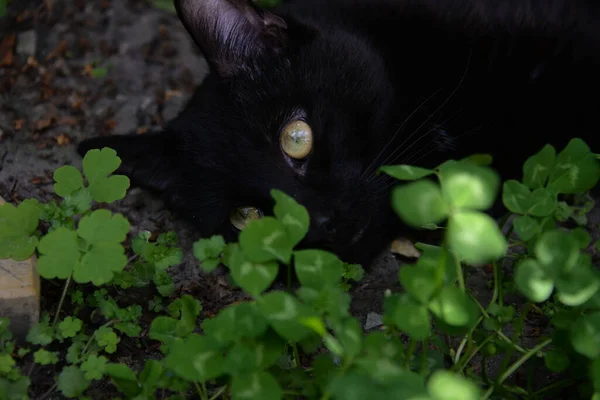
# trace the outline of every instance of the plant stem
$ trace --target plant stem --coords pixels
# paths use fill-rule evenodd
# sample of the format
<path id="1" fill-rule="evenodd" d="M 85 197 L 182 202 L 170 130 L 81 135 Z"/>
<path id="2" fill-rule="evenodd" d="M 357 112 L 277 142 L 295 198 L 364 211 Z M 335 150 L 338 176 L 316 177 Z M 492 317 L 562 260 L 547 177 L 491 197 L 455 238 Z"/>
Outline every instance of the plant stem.
<path id="1" fill-rule="evenodd" d="M 287 264 L 287 290 L 290 294 L 292 291 L 292 269 L 291 264 Z"/>
<path id="2" fill-rule="evenodd" d="M 489 303 L 488 307 L 496 302 L 498 298 L 500 288 L 500 284 L 499 280 L 500 280 L 498 263 L 496 262 L 492 263 L 493 269 L 494 288 L 492 297 Z"/>
<path id="3" fill-rule="evenodd" d="M 66 296 L 67 290 L 69 286 L 72 276 L 72 272 L 68 277 L 65 283 L 64 287 L 58 306 L 52 325 L 52 328 L 54 328 L 58 320 L 63 303 Z"/>
<path id="4" fill-rule="evenodd" d="M 56 383 L 54 383 L 51 388 L 35 400 L 43 400 L 50 396 L 56 389 L 58 384 Z"/>
<path id="5" fill-rule="evenodd" d="M 208 400 L 208 397 L 205 390 L 197 383 L 199 382 L 194 381 L 195 389 L 196 387 L 197 392 L 202 400 Z M 204 382 L 203 385 L 204 387 Z"/>
<path id="6" fill-rule="evenodd" d="M 423 340 L 422 345 L 422 357 L 421 372 L 420 372 L 422 376 L 425 376 L 428 370 L 427 356 L 428 346 L 428 338 L 427 338 Z"/>
<path id="7" fill-rule="evenodd" d="M 298 350 L 297 346 L 298 345 L 294 342 L 291 343 L 293 354 L 294 360 L 297 368 L 298 367 L 300 366 L 300 359 Z"/>
<path id="8" fill-rule="evenodd" d="M 461 373 L 475 355 L 491 340 L 493 336 L 489 336 L 480 343 L 475 349 L 475 350 L 465 355 L 464 361 L 462 361 L 460 366 L 457 371 L 457 372 Z"/>
<path id="9" fill-rule="evenodd" d="M 455 253 L 452 253 L 454 261 L 456 265 L 456 271 L 458 279 L 459 287 L 464 293 L 466 289 L 465 283 L 462 266 L 460 261 L 456 255 Z"/>
<path id="10" fill-rule="evenodd" d="M 525 353 L 526 351 L 525 349 L 521 347 L 512 340 L 505 335 L 500 329 L 494 331 L 500 338 L 510 344 L 513 348 L 522 353 Z M 471 297 L 475 302 L 478 306 L 485 318 L 489 318 L 489 314 L 487 312 L 475 298 L 471 295 L 470 294 Z"/>
<path id="11" fill-rule="evenodd" d="M 527 361 L 545 347 L 552 343 L 552 339 L 547 339 L 536 346 L 530 350 L 508 368 L 499 378 L 496 385 L 500 385 L 504 381 L 511 375 Z M 494 390 L 494 386 L 491 386 L 481 399 L 485 400 L 490 397 Z"/>
<path id="12" fill-rule="evenodd" d="M 226 384 L 225 386 L 221 387 L 213 396 L 211 396 L 209 400 L 216 400 L 227 388 Z"/>
<path id="13" fill-rule="evenodd" d="M 417 342 L 417 341 L 411 338 L 409 344 L 408 352 L 405 358 L 404 366 L 408 369 L 410 362 L 415 350 L 416 350 Z"/>

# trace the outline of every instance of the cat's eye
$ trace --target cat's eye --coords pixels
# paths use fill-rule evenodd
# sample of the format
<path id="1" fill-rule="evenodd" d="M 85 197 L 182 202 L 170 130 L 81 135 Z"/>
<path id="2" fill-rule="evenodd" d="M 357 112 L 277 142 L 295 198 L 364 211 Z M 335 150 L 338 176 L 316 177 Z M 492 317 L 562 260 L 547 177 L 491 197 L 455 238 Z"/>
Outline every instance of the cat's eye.
<path id="1" fill-rule="evenodd" d="M 237 229 L 241 231 L 245 228 L 250 221 L 262 218 L 263 214 L 261 210 L 255 207 L 241 207 L 232 211 L 229 218 L 232 225 Z"/>
<path id="2" fill-rule="evenodd" d="M 299 160 L 306 158 L 312 150 L 313 142 L 313 135 L 310 126 L 305 122 L 301 120 L 296 120 L 286 125 L 281 132 L 280 143 L 282 150 L 290 157 L 294 159 Z"/>

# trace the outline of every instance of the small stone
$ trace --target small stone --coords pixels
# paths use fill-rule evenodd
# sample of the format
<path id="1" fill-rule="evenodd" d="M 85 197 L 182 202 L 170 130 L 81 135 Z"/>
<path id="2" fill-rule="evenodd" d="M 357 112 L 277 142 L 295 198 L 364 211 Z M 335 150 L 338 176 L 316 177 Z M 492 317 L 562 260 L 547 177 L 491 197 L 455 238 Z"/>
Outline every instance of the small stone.
<path id="1" fill-rule="evenodd" d="M 375 313 L 372 312 L 368 313 L 366 317 L 366 321 L 364 327 L 365 330 L 369 330 L 380 326 L 383 325 L 382 316 L 382 315 Z"/>
<path id="2" fill-rule="evenodd" d="M 10 322 L 10 329 L 16 340 L 23 341 L 29 330 L 39 320 L 40 306 L 40 280 L 36 268 L 36 257 L 34 255 L 28 259 L 21 261 L 17 261 L 10 259 L 0 259 L 0 316 L 9 318 Z M 0 197 L 0 205 L 4 204 L 4 200 Z"/>
<path id="3" fill-rule="evenodd" d="M 36 32 L 34 30 L 30 30 L 18 34 L 17 40 L 16 53 L 20 55 L 27 56 L 34 56 L 36 52 L 37 40 Z"/>

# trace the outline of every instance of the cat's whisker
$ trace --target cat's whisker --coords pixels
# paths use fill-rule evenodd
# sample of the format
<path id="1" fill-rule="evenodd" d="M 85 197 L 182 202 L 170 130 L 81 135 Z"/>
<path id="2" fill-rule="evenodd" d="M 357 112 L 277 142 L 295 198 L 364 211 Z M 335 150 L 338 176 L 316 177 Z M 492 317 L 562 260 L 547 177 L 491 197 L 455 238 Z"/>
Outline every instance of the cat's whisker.
<path id="1" fill-rule="evenodd" d="M 439 107 L 418 127 L 398 146 L 394 152 L 383 161 L 382 165 L 387 163 L 391 157 L 393 157 L 398 150 L 403 148 L 406 143 L 436 114 L 447 104 L 458 90 L 464 81 L 467 75 L 469 68 L 471 57 L 471 53 L 470 51 L 466 66 L 464 72 L 456 87 L 454 89 Z M 424 137 L 421 136 L 407 147 L 403 150 L 400 156 L 407 151 L 417 143 Z"/>
<path id="2" fill-rule="evenodd" d="M 377 161 L 384 153 L 388 146 L 392 143 L 395 138 L 405 125 L 423 106 L 441 90 L 441 87 L 429 96 L 416 108 L 411 113 L 397 129 L 390 139 L 383 148 L 373 160 L 365 170 L 359 179 L 362 180 L 367 173 L 369 173 L 372 168 L 376 165 Z"/>

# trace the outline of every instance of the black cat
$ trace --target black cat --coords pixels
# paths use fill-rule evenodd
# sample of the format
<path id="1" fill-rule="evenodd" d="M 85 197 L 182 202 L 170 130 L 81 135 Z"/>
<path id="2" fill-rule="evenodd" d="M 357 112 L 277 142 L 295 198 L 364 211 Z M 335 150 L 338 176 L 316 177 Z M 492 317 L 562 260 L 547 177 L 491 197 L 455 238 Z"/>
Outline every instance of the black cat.
<path id="1" fill-rule="evenodd" d="M 593 1 L 577 0 L 283 0 L 283 5 L 269 12 L 243 0 L 175 0 L 178 15 L 210 64 L 211 71 L 181 114 L 165 126 L 162 134 L 98 137 L 80 143 L 79 152 L 107 146 L 115 149 L 123 160 L 121 171 L 131 177 L 133 184 L 161 192 L 167 205 L 195 224 L 202 236 L 221 234 L 232 241 L 247 220 L 272 211 L 271 188 L 278 188 L 298 199 L 311 213 L 311 229 L 303 245 L 330 249 L 348 261 L 368 264 L 403 228 L 390 207 L 391 178 L 374 175 L 380 165 L 406 163 L 433 167 L 448 158 L 457 159 L 475 153 L 491 153 L 503 178 L 519 178 L 523 160 L 549 142 L 561 149 L 571 137 L 581 137 L 598 152 L 600 101 L 600 6 Z"/>

